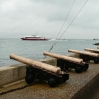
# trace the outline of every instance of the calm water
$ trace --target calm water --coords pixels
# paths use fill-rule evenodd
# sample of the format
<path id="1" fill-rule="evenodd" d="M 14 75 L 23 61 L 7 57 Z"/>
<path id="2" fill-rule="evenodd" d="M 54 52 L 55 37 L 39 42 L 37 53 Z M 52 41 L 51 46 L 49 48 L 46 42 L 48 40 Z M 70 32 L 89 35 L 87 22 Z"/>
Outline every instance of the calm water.
<path id="1" fill-rule="evenodd" d="M 49 50 L 51 47 L 54 41 L 53 40 L 49 41 L 23 41 L 20 39 L 0 39 L 0 67 L 7 66 L 15 64 L 19 63 L 18 62 L 14 60 L 11 60 L 9 57 L 11 53 L 15 53 L 14 54 L 22 56 L 30 59 L 37 60 L 44 58 L 43 53 L 45 51 L 49 51 Z M 99 42 L 98 40 L 78 40 L 68 39 L 70 40 L 66 40 L 58 41 L 54 48 L 50 51 L 55 53 L 64 55 L 69 54 L 68 49 L 71 49 L 82 50 L 83 52 L 84 48 L 92 48 L 97 49 L 97 46 L 93 45 L 94 43 Z"/>

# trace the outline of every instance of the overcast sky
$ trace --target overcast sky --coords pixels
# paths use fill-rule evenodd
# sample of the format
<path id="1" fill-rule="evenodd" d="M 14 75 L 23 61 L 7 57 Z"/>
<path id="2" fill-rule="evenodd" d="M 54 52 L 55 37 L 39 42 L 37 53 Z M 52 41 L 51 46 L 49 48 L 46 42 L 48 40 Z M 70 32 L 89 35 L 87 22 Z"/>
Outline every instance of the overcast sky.
<path id="1" fill-rule="evenodd" d="M 20 38 L 24 36 L 29 36 L 35 34 L 37 31 L 37 35 L 46 37 L 51 38 L 56 38 L 65 19 L 74 1 L 74 0 L 0 0 L 0 38 Z M 89 39 L 98 38 L 99 40 L 99 0 L 88 0 L 88 1 L 84 7 L 71 25 L 61 38 L 72 39 Z M 60 35 L 58 36 L 60 37 L 77 14 L 85 2 L 87 0 L 75 0 L 73 7 L 63 27 Z"/>

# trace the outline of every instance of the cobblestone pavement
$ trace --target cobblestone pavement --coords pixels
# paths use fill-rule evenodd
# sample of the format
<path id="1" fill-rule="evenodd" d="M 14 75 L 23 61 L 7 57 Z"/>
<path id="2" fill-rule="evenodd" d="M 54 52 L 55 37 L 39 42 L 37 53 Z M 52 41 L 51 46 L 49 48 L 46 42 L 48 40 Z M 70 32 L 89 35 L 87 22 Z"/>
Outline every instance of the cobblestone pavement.
<path id="1" fill-rule="evenodd" d="M 0 99 L 72 99 L 73 96 L 77 93 L 78 93 L 81 88 L 82 88 L 94 78 L 99 72 L 99 66 L 98 66 L 99 64 L 95 64 L 91 63 L 89 69 L 85 72 L 79 74 L 74 72 L 73 70 L 69 72 L 70 76 L 69 80 L 68 80 L 64 83 L 60 84 L 54 88 L 49 87 L 48 83 L 44 82 L 34 82 L 36 83 L 31 86 L 27 87 L 23 89 L 8 93 L 0 96 Z M 9 88 L 12 88 L 17 86 L 17 87 L 21 85 L 25 85 L 27 83 L 23 82 L 18 85 L 16 85 Z M 95 98 L 95 99 L 99 99 L 99 98 Z"/>

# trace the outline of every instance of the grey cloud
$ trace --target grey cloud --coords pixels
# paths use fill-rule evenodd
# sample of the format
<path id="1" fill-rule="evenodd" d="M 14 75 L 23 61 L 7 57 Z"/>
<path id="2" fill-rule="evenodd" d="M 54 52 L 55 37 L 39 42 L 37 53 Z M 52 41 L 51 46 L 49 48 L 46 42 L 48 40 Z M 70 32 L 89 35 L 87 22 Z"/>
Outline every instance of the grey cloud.
<path id="1" fill-rule="evenodd" d="M 9 37 L 14 37 L 15 34 L 17 34 L 16 37 L 18 37 L 18 38 L 25 35 L 31 35 L 37 31 L 39 35 L 43 35 L 53 37 L 55 38 L 57 36 L 58 32 L 64 21 L 72 5 L 73 1 L 74 0 L 7 0 L 0 0 L 0 37 L 5 37 L 4 34 L 7 34 L 11 36 Z M 99 6 L 99 1 L 97 0 L 91 1 L 89 0 L 77 17 L 69 28 L 67 32 L 65 33 L 63 37 L 70 38 L 76 38 L 75 36 L 75 35 L 79 33 L 83 33 L 84 34 L 80 37 L 80 35 L 77 36 L 77 38 L 82 38 L 84 38 L 86 34 L 86 38 L 89 38 L 88 30 L 90 34 L 91 32 L 97 32 L 92 35 L 91 36 L 92 39 L 94 34 L 95 36 L 99 34 L 98 32 L 99 30 L 98 28 L 99 24 L 99 19 L 98 21 L 99 15 L 99 9 L 98 4 Z M 71 11 L 63 28 L 62 33 L 66 28 L 71 22 L 82 6 L 86 0 L 75 0 L 75 2 Z M 74 36 L 71 36 L 72 33 Z M 69 36 L 66 36 L 67 35 Z"/>

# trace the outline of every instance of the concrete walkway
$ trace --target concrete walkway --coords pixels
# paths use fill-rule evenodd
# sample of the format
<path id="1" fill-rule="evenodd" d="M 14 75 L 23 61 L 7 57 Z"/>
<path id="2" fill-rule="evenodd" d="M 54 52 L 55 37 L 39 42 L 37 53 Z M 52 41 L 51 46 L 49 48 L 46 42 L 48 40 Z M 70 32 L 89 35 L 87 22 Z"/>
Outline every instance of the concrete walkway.
<path id="1" fill-rule="evenodd" d="M 99 85 L 99 64 L 95 64 L 91 63 L 89 68 L 88 71 L 78 74 L 73 71 L 73 70 L 69 72 L 70 74 L 70 79 L 64 83 L 61 84 L 54 88 L 49 87 L 48 83 L 46 82 L 38 82 L 38 81 L 33 84 L 33 85 L 20 90 L 18 90 L 8 93 L 5 94 L 0 96 L 0 99 L 88 99 L 93 96 L 92 95 Z M 8 86 L 4 88 L 2 88 L 1 87 L 0 92 L 11 89 L 16 88 L 20 86 L 26 85 L 26 83 L 27 82 L 23 81 L 18 83 L 12 86 Z M 99 98 L 91 98 L 94 99 L 99 99 Z"/>

